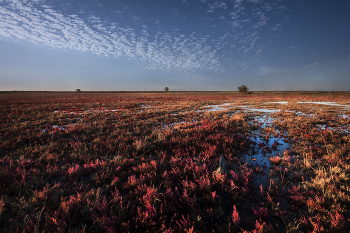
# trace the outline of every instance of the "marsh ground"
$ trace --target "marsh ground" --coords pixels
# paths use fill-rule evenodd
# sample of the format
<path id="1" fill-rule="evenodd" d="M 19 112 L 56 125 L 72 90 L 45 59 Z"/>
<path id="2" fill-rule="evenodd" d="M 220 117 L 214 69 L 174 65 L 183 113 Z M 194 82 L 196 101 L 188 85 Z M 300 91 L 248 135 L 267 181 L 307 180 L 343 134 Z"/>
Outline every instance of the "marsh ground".
<path id="1" fill-rule="evenodd" d="M 349 169 L 350 142 L 349 129 L 350 102 L 348 93 L 253 93 L 249 94 L 229 93 L 168 93 L 0 93 L 0 228 L 2 232 L 101 232 L 213 232 L 346 232 L 349 228 L 350 208 Z"/>

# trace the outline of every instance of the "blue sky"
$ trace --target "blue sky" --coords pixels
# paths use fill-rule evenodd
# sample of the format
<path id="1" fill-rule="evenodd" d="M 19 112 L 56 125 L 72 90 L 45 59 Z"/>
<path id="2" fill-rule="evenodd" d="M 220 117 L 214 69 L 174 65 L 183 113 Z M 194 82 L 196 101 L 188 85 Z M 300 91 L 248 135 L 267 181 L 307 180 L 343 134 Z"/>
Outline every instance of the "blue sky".
<path id="1" fill-rule="evenodd" d="M 199 0 L 76 0 L 0 0 L 0 90 L 73 90 L 77 89 L 106 91 L 111 90 L 130 90 L 161 91 L 167 85 L 171 90 L 236 91 L 238 86 L 244 84 L 254 91 L 321 90 L 329 90 L 350 91 L 350 32 L 349 28 L 350 16 L 347 11 L 350 7 L 350 1 L 340 0 L 333 1 L 325 0 L 231 0 L 227 1 Z"/>

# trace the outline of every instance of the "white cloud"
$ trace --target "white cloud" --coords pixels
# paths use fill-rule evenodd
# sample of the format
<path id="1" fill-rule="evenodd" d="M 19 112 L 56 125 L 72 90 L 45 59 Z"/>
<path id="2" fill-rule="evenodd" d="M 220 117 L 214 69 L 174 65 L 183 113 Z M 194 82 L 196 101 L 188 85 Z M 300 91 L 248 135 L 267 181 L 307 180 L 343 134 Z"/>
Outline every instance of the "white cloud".
<path id="1" fill-rule="evenodd" d="M 246 0 L 249 2 L 256 3 L 260 2 L 260 0 Z"/>
<path id="2" fill-rule="evenodd" d="M 275 3 L 270 5 L 261 0 L 237 0 L 233 1 L 213 0 L 198 0 L 204 4 L 202 10 L 213 14 L 205 14 L 204 18 L 209 25 L 207 31 L 199 33 L 200 29 L 191 34 L 182 28 L 174 26 L 165 29 L 167 22 L 152 17 L 147 21 L 135 12 L 130 14 L 131 8 L 127 4 L 120 7 L 120 11 L 110 10 L 117 22 L 113 23 L 106 18 L 86 13 L 82 14 L 83 10 L 78 11 L 67 14 L 36 0 L 0 0 L 0 36 L 63 49 L 68 49 L 115 57 L 120 57 L 132 60 L 139 68 L 172 71 L 183 71 L 189 74 L 194 70 L 201 72 L 205 71 L 218 72 L 241 68 L 244 70 L 248 67 L 250 54 L 255 57 L 264 52 L 265 48 L 260 42 L 259 32 L 265 26 L 273 31 L 281 30 L 284 26 L 280 23 L 271 25 L 269 18 L 274 12 L 286 9 Z M 178 9 L 170 9 L 169 17 L 181 19 L 185 17 L 191 18 Z M 157 28 L 156 32 L 152 31 L 152 24 Z M 191 2 L 187 1 L 185 6 L 190 6 Z M 194 73 L 191 77 L 195 77 Z"/>
<path id="3" fill-rule="evenodd" d="M 265 14 L 266 13 L 261 12 L 263 11 L 259 11 L 254 14 L 254 15 L 259 18 L 259 22 L 254 26 L 254 28 L 258 28 L 263 26 L 267 24 L 267 18 Z"/>
<path id="4" fill-rule="evenodd" d="M 66 16 L 56 10 L 47 7 L 43 10 L 38 9 L 29 1 L 7 0 L 7 7 L 0 6 L 0 35 L 26 41 L 37 44 L 69 49 L 116 57 L 124 56 L 131 59 L 136 59 L 135 62 L 139 61 L 139 66 L 145 68 L 151 67 L 152 69 L 165 70 L 190 70 L 194 69 L 203 70 L 216 70 L 220 68 L 220 63 L 216 55 L 216 51 L 212 51 L 211 47 L 193 36 L 181 37 L 172 37 L 171 35 L 159 33 L 159 39 L 151 40 L 146 26 L 139 35 L 133 28 L 111 27 L 107 27 L 99 17 L 92 15 L 88 19 L 92 26 L 90 26 L 76 15 L 72 15 Z M 217 6 L 223 6 L 219 2 Z M 115 29 L 112 34 L 110 30 Z M 134 16 L 135 20 L 139 19 Z"/>
<path id="5" fill-rule="evenodd" d="M 208 4 L 209 10 L 213 10 L 221 8 L 223 9 L 227 9 L 226 3 L 221 1 L 217 2 L 219 1 L 215 1 L 213 4 L 209 4 L 209 6 Z"/>
<path id="6" fill-rule="evenodd" d="M 270 28 L 270 29 L 275 31 L 280 30 L 281 30 L 281 24 L 275 24 L 274 27 Z"/>
<path id="7" fill-rule="evenodd" d="M 263 7 L 266 11 L 270 11 L 274 9 L 270 4 L 266 3 L 266 5 L 265 3 Z"/>

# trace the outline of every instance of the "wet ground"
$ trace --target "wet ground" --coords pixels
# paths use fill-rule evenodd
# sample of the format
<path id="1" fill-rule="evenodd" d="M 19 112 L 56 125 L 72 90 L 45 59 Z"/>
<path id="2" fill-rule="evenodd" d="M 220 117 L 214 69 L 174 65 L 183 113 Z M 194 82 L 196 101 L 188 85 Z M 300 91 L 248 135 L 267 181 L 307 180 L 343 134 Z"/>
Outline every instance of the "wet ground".
<path id="1" fill-rule="evenodd" d="M 335 103 L 336 98 L 286 98 L 277 97 L 263 98 L 246 95 L 238 98 L 217 97 L 211 98 L 194 96 L 190 101 L 186 98 L 168 100 L 166 95 L 158 100 L 137 98 L 122 102 L 108 99 L 103 104 L 96 100 L 88 104 L 73 104 L 69 98 L 69 105 L 31 105 L 33 109 L 21 106 L 3 111 L 3 123 L 9 130 L 1 132 L 0 138 L 3 149 L 11 159 L 5 158 L 1 161 L 3 182 L 1 190 L 9 198 L 4 205 L 9 209 L 18 206 L 18 212 L 9 211 L 12 219 L 17 219 L 11 226 L 14 231 L 26 215 L 37 220 L 38 210 L 44 210 L 45 219 L 56 218 L 52 213 L 65 212 L 61 207 L 69 205 L 72 211 L 81 206 L 85 212 L 77 217 L 92 222 L 97 218 L 103 219 L 123 215 L 115 229 L 119 229 L 127 223 L 140 229 L 150 222 L 149 216 L 153 216 L 156 224 L 166 217 L 166 225 L 177 233 L 176 227 L 187 221 L 192 220 L 187 230 L 202 232 L 206 229 L 217 232 L 237 232 L 241 231 L 256 232 L 309 232 L 323 228 L 330 232 L 347 232 L 342 230 L 347 229 L 349 191 L 349 164 L 348 159 L 350 102 L 343 98 Z M 106 200 L 90 199 L 99 189 Z M 111 223 L 116 224 L 116 219 L 110 218 L 110 222 L 100 222 L 100 230 Z M 59 218 L 62 227 L 71 215 Z M 155 209 L 165 216 L 154 216 Z M 120 212 L 121 207 L 122 199 L 126 207 Z M 41 201 L 39 206 L 35 201 L 39 196 Z M 47 190 L 60 185 L 60 189 Z M 231 218 L 237 210 L 236 220 Z M 1 222 L 9 222 L 2 216 Z M 124 232 L 138 231 L 133 228 Z M 23 192 L 31 189 L 33 194 Z M 135 216 L 143 216 L 141 221 Z M 58 198 L 51 194 L 58 193 Z M 264 231 L 259 228 L 264 224 Z M 7 182 L 11 178 L 15 182 Z"/>
<path id="2" fill-rule="evenodd" d="M 221 111 L 227 113 L 232 117 L 236 114 L 244 114 L 251 125 L 255 126 L 257 129 L 251 132 L 250 139 L 253 143 L 249 153 L 242 157 L 240 162 L 246 164 L 249 168 L 253 168 L 257 171 L 255 180 L 253 184 L 259 185 L 263 184 L 264 188 L 268 187 L 270 183 L 270 170 L 274 168 L 282 158 L 285 151 L 291 150 L 291 143 L 287 142 L 288 133 L 284 132 L 282 136 L 277 128 L 276 130 L 273 123 L 278 119 L 271 116 L 274 113 L 279 113 L 283 110 L 277 108 L 273 109 L 267 107 L 270 105 L 275 106 L 281 105 L 284 106 L 290 103 L 287 101 L 278 101 L 276 102 L 264 102 L 258 107 L 248 105 L 244 105 L 232 103 L 225 103 L 217 105 L 206 105 L 199 108 L 196 112 L 201 113 L 219 112 Z M 66 112 L 54 111 L 54 113 L 60 113 L 78 115 L 77 121 L 82 122 L 84 117 L 89 117 L 89 114 L 110 114 L 117 111 L 122 111 L 119 109 L 109 109 L 103 108 L 95 109 L 91 108 L 80 112 Z M 350 105 L 339 104 L 335 102 L 300 102 L 299 100 L 298 104 L 312 104 L 338 107 L 338 118 L 349 119 L 349 115 L 343 113 L 344 109 L 350 108 Z M 178 122 L 174 122 L 169 124 L 162 124 L 160 128 L 164 129 L 169 128 L 171 129 L 178 125 L 193 125 L 197 122 L 194 118 L 190 121 L 185 121 L 179 118 Z M 322 124 L 316 125 L 321 129 L 336 131 L 349 134 L 350 126 L 344 126 L 332 127 Z M 283 112 L 295 114 L 297 116 L 318 117 L 317 114 L 291 110 L 285 110 Z M 52 129 L 63 130 L 78 124 L 77 123 L 62 125 L 52 125 Z M 155 110 L 160 111 L 159 106 L 145 105 L 141 105 L 140 111 L 149 110 Z M 220 156 L 219 167 L 226 167 L 224 158 Z M 186 111 L 172 113 L 174 116 L 187 113 Z M 272 133 L 266 133 L 265 128 L 273 129 Z M 47 129 L 42 129 L 43 133 L 47 133 Z"/>
<path id="3" fill-rule="evenodd" d="M 288 133 L 284 132 L 282 136 L 278 129 L 274 129 L 274 122 L 279 119 L 271 117 L 271 114 L 281 112 L 281 109 L 268 109 L 263 107 L 269 104 L 274 104 L 287 105 L 288 101 L 280 101 L 276 102 L 265 102 L 258 108 L 245 105 L 236 105 L 233 103 L 226 103 L 219 105 L 209 105 L 203 106 L 204 110 L 197 110 L 207 112 L 224 111 L 232 115 L 241 113 L 246 114 L 250 124 L 258 127 L 259 128 L 251 133 L 250 140 L 253 141 L 251 151 L 241 159 L 241 163 L 246 163 L 247 167 L 253 168 L 257 171 L 255 180 L 252 184 L 257 185 L 262 184 L 265 190 L 270 184 L 271 177 L 270 175 L 270 170 L 279 165 L 279 161 L 281 161 L 285 152 L 291 150 L 292 144 L 287 141 Z M 337 116 L 344 119 L 349 118 L 349 115 L 343 114 L 342 110 L 350 108 L 350 105 L 337 104 L 336 102 L 296 102 L 299 104 L 313 104 L 339 107 Z M 349 135 L 350 127 L 346 125 L 344 126 L 333 127 L 319 124 L 321 125 L 316 125 L 321 129 L 328 129 L 334 131 L 342 132 Z M 286 110 L 285 113 L 292 113 L 297 116 L 318 117 L 318 114 L 307 113 L 299 111 Z M 274 133 L 267 133 L 263 131 L 266 127 L 272 128 Z M 220 158 L 220 163 L 224 164 L 223 158 Z M 241 110 L 236 110 L 237 108 L 241 108 Z"/>

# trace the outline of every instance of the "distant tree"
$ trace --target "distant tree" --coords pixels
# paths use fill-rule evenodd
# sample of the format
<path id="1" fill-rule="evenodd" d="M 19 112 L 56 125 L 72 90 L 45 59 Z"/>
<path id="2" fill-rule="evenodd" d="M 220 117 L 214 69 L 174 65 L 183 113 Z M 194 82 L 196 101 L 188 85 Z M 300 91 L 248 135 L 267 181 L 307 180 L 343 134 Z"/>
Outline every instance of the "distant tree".
<path id="1" fill-rule="evenodd" d="M 243 86 L 238 87 L 239 92 L 246 93 L 247 93 L 249 89 L 246 85 L 241 85 Z"/>
<path id="2" fill-rule="evenodd" d="M 169 90 L 168 86 L 167 88 L 166 86 L 164 89 L 165 92 L 168 92 Z"/>
<path id="3" fill-rule="evenodd" d="M 76 92 L 79 92 L 77 93 L 81 92 L 81 89 L 76 89 Z"/>

